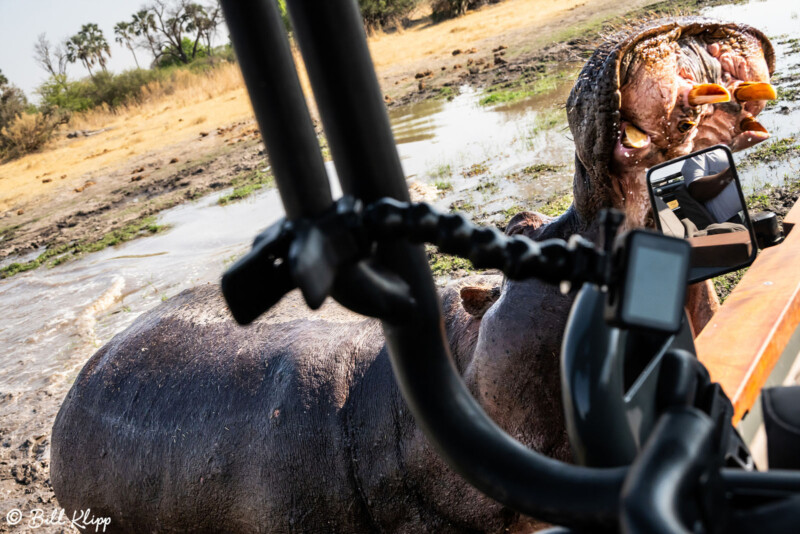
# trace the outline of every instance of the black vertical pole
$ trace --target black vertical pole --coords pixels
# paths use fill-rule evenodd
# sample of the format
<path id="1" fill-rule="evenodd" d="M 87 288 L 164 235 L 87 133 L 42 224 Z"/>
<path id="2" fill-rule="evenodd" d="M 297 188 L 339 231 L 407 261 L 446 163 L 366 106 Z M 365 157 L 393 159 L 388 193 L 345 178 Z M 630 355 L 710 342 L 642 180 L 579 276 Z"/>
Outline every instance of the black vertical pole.
<path id="1" fill-rule="evenodd" d="M 383 323 L 393 368 L 404 396 L 424 432 L 449 464 L 480 490 L 518 511 L 560 524 L 595 526 L 600 523 L 614 526 L 625 469 L 598 470 L 572 466 L 546 458 L 522 446 L 493 423 L 466 389 L 450 357 L 434 283 L 422 247 L 400 242 L 379 247 L 376 259 L 408 282 L 418 309 L 404 323 Z M 408 200 L 407 188 L 375 74 L 373 70 L 358 9 L 354 0 L 288 0 L 295 31 L 305 60 L 344 192 L 369 203 L 382 197 Z M 332 204 L 329 187 L 275 0 L 222 0 L 222 5 L 258 121 L 265 139 L 288 218 L 315 216 Z"/>
<path id="2" fill-rule="evenodd" d="M 255 115 L 261 131 L 288 219 L 294 219 L 304 216 L 315 216 L 330 207 L 332 200 L 329 183 L 309 112 L 300 85 L 287 36 L 275 0 L 222 0 L 221 4 L 238 60 L 251 100 Z"/>
<path id="3" fill-rule="evenodd" d="M 526 448 L 502 431 L 485 413 L 466 388 L 453 363 L 446 340 L 437 294 L 422 247 L 399 242 L 382 246 L 378 251 L 377 259 L 407 282 L 418 305 L 416 313 L 403 324 L 382 323 L 394 371 L 406 401 L 429 440 L 453 468 L 479 489 L 512 508 L 544 520 L 562 524 L 596 526 L 600 523 L 615 525 L 624 469 L 599 470 L 576 467 L 546 458 Z M 369 53 L 361 17 L 355 0 L 287 0 L 291 20 L 309 76 L 343 191 L 368 203 L 384 196 L 407 201 L 408 191 L 391 130 L 388 117 Z"/>

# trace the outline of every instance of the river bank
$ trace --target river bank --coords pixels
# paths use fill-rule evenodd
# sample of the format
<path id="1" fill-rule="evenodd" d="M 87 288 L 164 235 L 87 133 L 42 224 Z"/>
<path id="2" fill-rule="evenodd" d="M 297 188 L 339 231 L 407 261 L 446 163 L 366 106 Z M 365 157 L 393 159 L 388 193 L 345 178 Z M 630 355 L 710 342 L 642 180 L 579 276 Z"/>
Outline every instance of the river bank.
<path id="1" fill-rule="evenodd" d="M 151 106 L 132 121 L 97 126 L 96 130 L 61 139 L 50 152 L 0 166 L 0 279 L 43 265 L 53 266 L 113 244 L 153 233 L 149 218 L 164 210 L 231 186 L 265 185 L 268 163 L 243 90 L 238 90 L 184 106 Z M 664 1 L 640 0 L 622 5 L 614 1 L 549 3 L 532 0 L 511 0 L 469 12 L 466 16 L 434 24 L 429 16 L 412 22 L 409 30 L 369 38 L 388 108 L 398 110 L 411 103 L 451 99 L 468 87 L 486 92 L 481 104 L 511 103 L 568 87 L 606 29 L 645 18 L 721 3 L 714 0 L 695 2 L 684 0 Z M 156 135 L 166 136 L 160 146 L 151 142 Z M 541 8 L 534 17 L 530 12 L 532 6 Z M 224 83 L 232 84 L 228 73 Z"/>

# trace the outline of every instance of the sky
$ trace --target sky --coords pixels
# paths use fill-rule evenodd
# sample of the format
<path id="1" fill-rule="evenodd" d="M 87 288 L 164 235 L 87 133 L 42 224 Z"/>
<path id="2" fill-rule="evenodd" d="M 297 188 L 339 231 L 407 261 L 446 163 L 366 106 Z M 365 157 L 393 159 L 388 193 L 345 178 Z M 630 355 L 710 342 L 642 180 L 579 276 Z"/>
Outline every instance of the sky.
<path id="1" fill-rule="evenodd" d="M 92 22 L 98 24 L 110 45 L 111 53 L 108 69 L 116 72 L 135 67 L 133 56 L 128 49 L 114 40 L 113 26 L 118 22 L 126 21 L 148 1 L 145 0 L 0 0 L 0 69 L 10 82 L 24 90 L 30 100 L 37 101 L 34 89 L 48 78 L 48 74 L 33 60 L 33 48 L 39 34 L 45 33 L 53 45 L 77 33 L 83 24 Z M 67 75 L 73 79 L 88 76 L 86 69 L 78 62 L 68 66 Z M 135 50 L 141 66 L 146 66 L 152 57 L 143 50 Z M 227 39 L 227 30 L 220 28 L 217 34 L 217 40 L 223 41 Z"/>

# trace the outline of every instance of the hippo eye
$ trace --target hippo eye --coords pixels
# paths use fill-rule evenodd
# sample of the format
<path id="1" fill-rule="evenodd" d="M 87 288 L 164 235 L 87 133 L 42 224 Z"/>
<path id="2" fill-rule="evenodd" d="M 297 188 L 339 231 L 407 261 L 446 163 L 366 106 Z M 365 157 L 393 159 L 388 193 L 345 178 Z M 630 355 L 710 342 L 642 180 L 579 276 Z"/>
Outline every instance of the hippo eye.
<path id="1" fill-rule="evenodd" d="M 679 122 L 677 126 L 678 130 L 682 133 L 685 133 L 692 129 L 697 124 L 693 121 L 689 120 L 684 120 Z"/>

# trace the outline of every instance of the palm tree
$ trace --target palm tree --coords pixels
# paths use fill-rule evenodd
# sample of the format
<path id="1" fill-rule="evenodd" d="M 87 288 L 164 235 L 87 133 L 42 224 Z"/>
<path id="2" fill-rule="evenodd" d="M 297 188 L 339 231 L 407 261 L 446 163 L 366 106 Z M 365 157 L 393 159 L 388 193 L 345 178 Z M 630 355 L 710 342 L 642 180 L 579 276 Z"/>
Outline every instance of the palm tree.
<path id="1" fill-rule="evenodd" d="M 96 60 L 103 70 L 106 71 L 106 65 L 107 59 L 111 56 L 109 44 L 97 24 L 91 23 L 83 26 L 80 32 L 86 34 L 90 49 Z"/>
<path id="2" fill-rule="evenodd" d="M 94 63 L 94 58 L 89 49 L 89 45 L 84 35 L 80 33 L 71 37 L 66 41 L 67 59 L 71 64 L 79 60 L 84 64 L 92 78 L 94 77 L 91 67 Z"/>
<path id="3" fill-rule="evenodd" d="M 136 31 L 133 23 L 125 22 L 123 21 L 116 24 L 114 28 L 116 42 L 123 44 L 130 50 L 134 58 L 137 69 L 141 68 L 138 62 L 133 46 L 133 39 L 136 35 Z"/>
<path id="4" fill-rule="evenodd" d="M 131 25 L 134 33 L 137 37 L 144 37 L 150 50 L 153 55 L 154 61 L 157 61 L 161 55 L 161 47 L 154 35 L 156 28 L 156 24 L 154 14 L 147 9 L 142 9 L 132 15 Z"/>
<path id="5" fill-rule="evenodd" d="M 110 48 L 98 25 L 93 23 L 82 25 L 81 31 L 69 38 L 66 44 L 68 61 L 72 63 L 80 60 L 87 69 L 91 77 L 95 78 L 91 68 L 97 62 L 105 72 L 107 58 L 110 58 Z"/>

